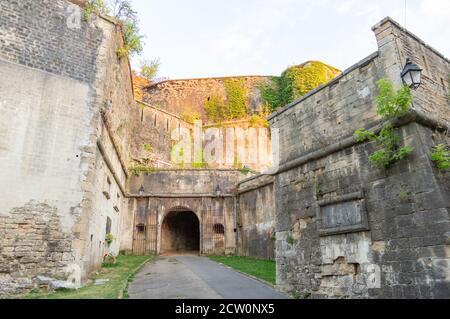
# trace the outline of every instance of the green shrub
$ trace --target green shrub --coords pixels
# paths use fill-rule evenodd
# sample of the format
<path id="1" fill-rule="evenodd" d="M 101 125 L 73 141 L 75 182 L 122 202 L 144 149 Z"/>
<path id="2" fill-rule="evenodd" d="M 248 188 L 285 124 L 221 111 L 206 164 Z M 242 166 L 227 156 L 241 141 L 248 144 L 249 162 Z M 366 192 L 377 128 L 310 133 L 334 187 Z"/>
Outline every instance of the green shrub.
<path id="1" fill-rule="evenodd" d="M 117 50 L 117 55 L 119 59 L 127 58 L 136 54 L 141 54 L 143 50 L 143 45 L 142 41 L 143 37 L 140 33 L 140 29 L 136 20 L 128 20 L 123 22 L 124 46 Z"/>
<path id="2" fill-rule="evenodd" d="M 391 122 L 397 117 L 405 116 L 411 108 L 412 98 L 410 90 L 407 86 L 403 86 L 400 90 L 395 91 L 391 82 L 386 79 L 382 79 L 377 82 L 379 90 L 379 94 L 376 99 L 377 107 L 377 112 L 386 122 L 378 134 L 364 129 L 360 129 L 355 132 L 355 137 L 358 142 L 363 142 L 368 140 L 374 142 L 378 145 L 379 149 L 369 156 L 369 159 L 373 165 L 379 168 L 386 168 L 395 162 L 406 158 L 414 149 L 409 146 L 399 147 L 398 145 L 400 138 Z"/>
<path id="3" fill-rule="evenodd" d="M 441 171 L 448 171 L 450 168 L 450 149 L 447 145 L 443 144 L 437 144 L 432 150 L 431 159 Z"/>

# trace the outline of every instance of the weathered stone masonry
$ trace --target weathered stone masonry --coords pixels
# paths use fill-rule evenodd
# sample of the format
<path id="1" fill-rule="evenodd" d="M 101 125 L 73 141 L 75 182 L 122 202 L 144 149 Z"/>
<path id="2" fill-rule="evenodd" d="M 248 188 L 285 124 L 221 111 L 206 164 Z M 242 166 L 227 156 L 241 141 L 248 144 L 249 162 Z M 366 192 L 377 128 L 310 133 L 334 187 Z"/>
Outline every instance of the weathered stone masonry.
<path id="1" fill-rule="evenodd" d="M 75 8 L 67 1 L 21 1 L 0 1 L 0 93 L 1 97 L 0 138 L 1 179 L 0 202 L 0 294 L 23 292 L 39 286 L 38 275 L 66 281 L 68 285 L 79 286 L 90 271 L 98 268 L 106 251 L 117 253 L 120 246 L 119 230 L 127 216 L 128 202 L 125 192 L 130 128 L 121 131 L 117 130 L 121 119 L 133 123 L 132 117 L 138 115 L 131 106 L 133 101 L 129 64 L 118 60 L 115 52 L 122 44 L 122 36 L 117 24 L 107 18 L 94 18 L 88 23 L 80 19 L 80 28 L 67 24 L 68 15 Z M 105 236 L 108 217 L 111 222 L 110 231 L 118 238 L 110 248 L 106 247 Z"/>
<path id="2" fill-rule="evenodd" d="M 275 178 L 277 285 L 283 291 L 300 293 L 304 296 L 322 297 L 381 298 L 446 298 L 450 297 L 449 194 L 449 175 L 437 170 L 429 157 L 431 147 L 444 139 L 444 131 L 449 128 L 450 113 L 446 98 L 447 88 L 443 81 L 450 71 L 450 62 L 388 18 L 373 28 L 380 48 L 377 52 L 346 71 L 339 77 L 300 100 L 284 108 L 271 117 L 271 127 L 280 129 L 280 166 Z M 374 103 L 377 94 L 376 81 L 386 76 L 400 86 L 401 80 L 399 76 L 407 56 L 425 68 L 422 86 L 414 93 L 414 112 L 399 124 L 403 143 L 414 146 L 414 154 L 386 170 L 375 169 L 368 161 L 368 156 L 375 150 L 371 143 L 357 144 L 352 135 L 358 127 L 374 128 L 379 122 Z"/>
<path id="3" fill-rule="evenodd" d="M 449 143 L 450 111 L 447 98 L 450 62 L 388 18 L 374 28 L 379 50 L 349 69 L 336 79 L 272 115 L 270 125 L 279 132 L 280 165 L 272 171 L 248 178 L 237 169 L 174 169 L 170 161 L 170 130 L 193 127 L 167 110 L 179 110 L 178 99 L 193 98 L 198 106 L 207 96 L 204 86 L 224 90 L 220 79 L 195 80 L 182 91 L 177 81 L 158 84 L 162 95 L 150 96 L 151 88 L 143 95 L 149 104 L 142 108 L 134 100 L 129 63 L 117 59 L 116 51 L 123 43 L 120 24 L 108 17 L 95 17 L 89 22 L 80 20 L 80 29 L 67 24 L 67 14 L 73 12 L 72 1 L 9 0 L 0 2 L 0 181 L 0 295 L 23 292 L 57 282 L 74 287 L 81 285 L 91 271 L 99 268 L 104 252 L 166 253 L 172 250 L 198 250 L 202 254 L 236 254 L 264 258 L 277 258 L 277 286 L 283 291 L 314 297 L 389 298 L 449 298 L 450 264 L 449 228 L 450 176 L 436 169 L 429 157 L 431 147 L 439 143 Z M 376 147 L 369 143 L 356 143 L 352 133 L 360 127 L 373 128 L 381 122 L 375 111 L 376 81 L 384 76 L 401 85 L 399 75 L 407 56 L 424 68 L 422 86 L 414 93 L 414 108 L 410 115 L 398 121 L 403 143 L 414 146 L 414 154 L 386 170 L 375 169 L 367 159 Z M 127 169 L 136 163 L 155 167 L 155 171 L 134 176 Z M 117 238 L 109 248 L 105 243 L 105 234 L 109 231 Z M 247 82 L 258 81 L 264 78 L 246 77 Z M 144 143 L 152 143 L 152 157 Z"/>

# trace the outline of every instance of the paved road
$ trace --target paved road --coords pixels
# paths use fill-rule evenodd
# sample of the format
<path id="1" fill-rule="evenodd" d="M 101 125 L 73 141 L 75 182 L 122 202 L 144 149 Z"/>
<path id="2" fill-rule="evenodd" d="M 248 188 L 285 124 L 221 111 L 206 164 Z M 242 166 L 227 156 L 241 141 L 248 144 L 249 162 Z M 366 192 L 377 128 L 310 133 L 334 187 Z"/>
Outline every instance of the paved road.
<path id="1" fill-rule="evenodd" d="M 261 282 L 248 277 L 229 268 L 214 262 L 205 257 L 191 256 L 175 256 L 171 257 L 160 257 L 154 261 L 146 264 L 136 275 L 134 281 L 129 284 L 129 294 L 131 299 L 286 299 L 287 297 Z"/>

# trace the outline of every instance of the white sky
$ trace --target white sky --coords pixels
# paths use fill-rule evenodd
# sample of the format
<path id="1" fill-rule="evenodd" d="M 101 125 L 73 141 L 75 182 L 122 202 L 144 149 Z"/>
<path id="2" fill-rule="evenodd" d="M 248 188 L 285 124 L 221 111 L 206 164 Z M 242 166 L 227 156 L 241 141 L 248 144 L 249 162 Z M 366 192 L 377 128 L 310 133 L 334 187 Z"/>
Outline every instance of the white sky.
<path id="1" fill-rule="evenodd" d="M 139 13 L 141 29 L 146 36 L 144 58 L 160 58 L 162 64 L 159 76 L 164 76 L 172 79 L 236 75 L 279 75 L 287 66 L 304 62 L 308 60 L 319 60 L 343 70 L 375 51 L 377 47 L 371 27 L 385 17 L 389 15 L 403 25 L 405 20 L 405 0 L 192 0 L 133 0 L 134 7 Z M 406 27 L 446 56 L 450 57 L 450 0 L 407 0 Z"/>

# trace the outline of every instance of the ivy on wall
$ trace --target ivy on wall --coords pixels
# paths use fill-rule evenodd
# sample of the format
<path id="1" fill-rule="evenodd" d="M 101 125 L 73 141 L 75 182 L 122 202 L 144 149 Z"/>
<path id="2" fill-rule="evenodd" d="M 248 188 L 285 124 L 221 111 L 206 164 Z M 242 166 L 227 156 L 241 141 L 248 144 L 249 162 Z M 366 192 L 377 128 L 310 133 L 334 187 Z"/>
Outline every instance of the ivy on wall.
<path id="1" fill-rule="evenodd" d="M 338 69 L 332 67 L 321 62 L 315 61 L 311 61 L 300 65 L 290 67 L 283 72 L 280 77 L 273 77 L 267 82 L 261 84 L 260 89 L 263 101 L 274 111 L 278 108 L 286 105 L 303 96 L 312 90 L 329 81 L 341 73 Z"/>
<path id="2" fill-rule="evenodd" d="M 412 102 L 412 98 L 410 90 L 406 85 L 396 91 L 393 86 L 392 82 L 386 79 L 382 79 L 377 82 L 379 93 L 376 99 L 377 107 L 377 114 L 386 121 L 379 133 L 375 133 L 364 129 L 360 129 L 355 132 L 355 136 L 358 142 L 363 142 L 368 140 L 376 143 L 379 149 L 368 157 L 374 166 L 380 168 L 387 168 L 393 163 L 407 157 L 414 149 L 410 146 L 399 147 L 400 136 L 398 134 L 396 129 L 393 124 L 394 119 L 406 115 L 410 110 Z"/>
<path id="3" fill-rule="evenodd" d="M 247 114 L 247 97 L 248 93 L 245 84 L 245 80 L 242 78 L 238 78 L 234 79 L 227 79 L 224 81 L 224 85 L 226 93 L 226 99 L 225 112 L 226 119 L 230 120 L 244 118 Z"/>
<path id="4" fill-rule="evenodd" d="M 226 119 L 225 112 L 225 102 L 224 100 L 219 94 L 215 93 L 210 96 L 205 102 L 204 107 L 209 120 L 218 123 L 223 121 Z"/>
<path id="5" fill-rule="evenodd" d="M 204 107 L 209 120 L 219 123 L 225 121 L 245 118 L 248 114 L 247 102 L 248 98 L 248 91 L 246 87 L 245 79 L 241 78 L 224 79 L 224 85 L 226 96 L 225 98 L 221 97 L 219 93 L 212 94 L 205 102 Z"/>

